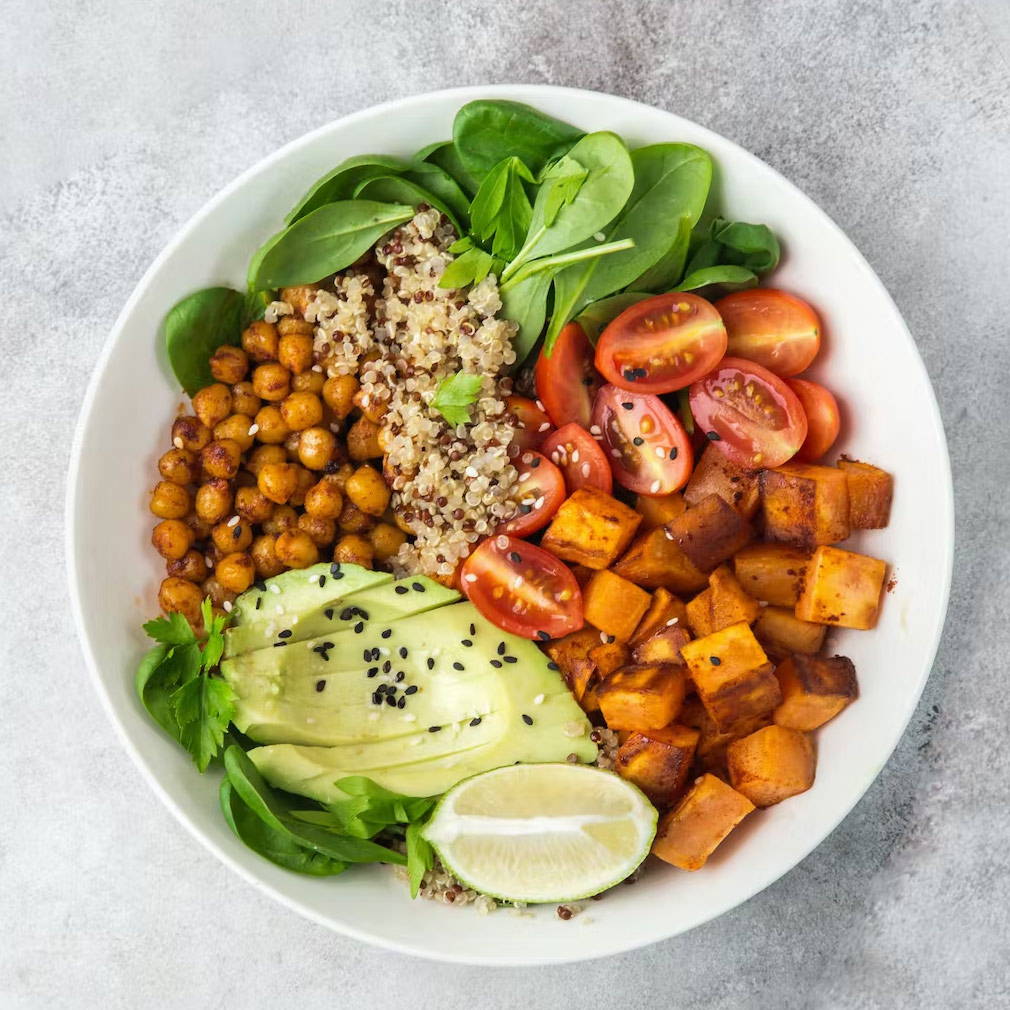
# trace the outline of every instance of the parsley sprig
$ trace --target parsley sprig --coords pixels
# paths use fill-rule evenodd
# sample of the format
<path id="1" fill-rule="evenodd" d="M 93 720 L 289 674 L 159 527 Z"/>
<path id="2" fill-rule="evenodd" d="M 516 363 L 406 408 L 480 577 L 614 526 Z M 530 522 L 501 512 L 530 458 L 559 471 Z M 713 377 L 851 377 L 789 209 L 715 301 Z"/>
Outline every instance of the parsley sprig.
<path id="1" fill-rule="evenodd" d="M 477 400 L 481 390 L 483 381 L 481 377 L 460 372 L 441 381 L 430 404 L 431 409 L 436 410 L 452 425 L 466 424 L 470 419 L 470 408 Z"/>

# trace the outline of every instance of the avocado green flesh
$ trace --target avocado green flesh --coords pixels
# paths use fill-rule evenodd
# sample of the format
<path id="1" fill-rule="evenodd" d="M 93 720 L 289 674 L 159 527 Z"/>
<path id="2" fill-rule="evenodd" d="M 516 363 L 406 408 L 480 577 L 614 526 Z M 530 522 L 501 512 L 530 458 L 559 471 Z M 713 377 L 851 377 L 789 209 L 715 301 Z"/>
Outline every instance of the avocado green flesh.
<path id="1" fill-rule="evenodd" d="M 534 643 L 503 632 L 484 619 L 470 603 L 460 603 L 386 623 L 371 621 L 359 632 L 350 631 L 237 656 L 222 664 L 223 674 L 237 694 L 235 726 L 262 745 L 248 755 L 271 785 L 326 802 L 344 797 L 334 783 L 349 774 L 365 774 L 383 786 L 408 795 L 434 795 L 473 774 L 509 763 L 563 761 L 572 753 L 583 761 L 595 760 L 597 748 L 589 739 L 590 725 L 559 675 Z M 406 697 L 404 709 L 373 703 L 373 694 L 381 683 L 395 686 L 397 700 L 410 685 L 419 689 Z M 364 651 L 376 648 L 386 650 L 377 661 L 363 659 Z M 516 662 L 507 664 L 497 650 L 501 642 Z M 328 640 L 334 644 L 322 654 L 313 650 Z M 379 666 L 378 675 L 368 678 L 367 669 Z"/>

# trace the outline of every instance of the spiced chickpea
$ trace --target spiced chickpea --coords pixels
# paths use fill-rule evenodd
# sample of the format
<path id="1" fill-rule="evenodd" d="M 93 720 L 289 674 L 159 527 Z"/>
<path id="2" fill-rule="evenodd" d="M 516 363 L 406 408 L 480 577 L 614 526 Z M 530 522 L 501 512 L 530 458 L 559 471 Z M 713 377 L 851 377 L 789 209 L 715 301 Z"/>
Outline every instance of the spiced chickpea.
<path id="1" fill-rule="evenodd" d="M 251 557 L 246 552 L 235 552 L 227 555 L 220 560 L 215 567 L 215 578 L 225 589 L 238 594 L 244 592 L 252 584 L 256 577 L 255 566 Z"/>
<path id="2" fill-rule="evenodd" d="M 258 366 L 253 373 L 252 380 L 254 392 L 264 400 L 272 403 L 281 401 L 287 397 L 290 391 L 291 373 L 277 362 L 269 362 Z"/>
<path id="3" fill-rule="evenodd" d="M 307 428 L 319 425 L 323 417 L 323 404 L 319 397 L 312 393 L 306 392 L 292 393 L 281 402 L 280 409 L 285 422 L 292 431 L 301 431 Z"/>
<path id="4" fill-rule="evenodd" d="M 233 494 L 230 483 L 222 478 L 211 478 L 198 488 L 195 498 L 195 510 L 198 517 L 207 523 L 214 524 L 218 523 L 232 512 Z"/>
<path id="5" fill-rule="evenodd" d="M 263 362 L 275 360 L 277 356 L 279 339 L 276 326 L 261 320 L 252 322 L 242 335 L 242 348 L 250 359 L 255 362 Z"/>
<path id="6" fill-rule="evenodd" d="M 374 527 L 376 519 L 360 510 L 345 498 L 344 505 L 337 519 L 338 525 L 342 531 L 352 533 L 366 533 Z"/>
<path id="7" fill-rule="evenodd" d="M 354 405 L 354 398 L 359 389 L 358 379 L 351 375 L 338 375 L 325 380 L 322 392 L 323 400 L 336 417 L 336 419 L 342 421 L 349 415 Z"/>
<path id="8" fill-rule="evenodd" d="M 331 479 L 325 476 L 306 491 L 304 505 L 307 513 L 312 516 L 324 519 L 336 519 L 341 513 L 344 501 L 344 496 L 341 491 Z"/>
<path id="9" fill-rule="evenodd" d="M 300 374 L 310 369 L 313 363 L 313 337 L 308 334 L 292 333 L 280 336 L 278 350 L 278 361 L 295 375 Z"/>
<path id="10" fill-rule="evenodd" d="M 166 570 L 168 575 L 185 579 L 190 582 L 199 583 L 206 579 L 208 571 L 204 555 L 199 551 L 191 549 L 178 559 L 170 559 L 166 561 Z"/>
<path id="11" fill-rule="evenodd" d="M 192 405 L 195 414 L 207 428 L 212 429 L 232 413 L 232 395 L 229 387 L 221 383 L 214 383 L 199 390 L 192 396 Z"/>
<path id="12" fill-rule="evenodd" d="M 287 454 L 281 445 L 264 445 L 258 447 L 251 452 L 245 466 L 253 475 L 257 475 L 262 467 L 269 463 L 284 463 L 287 459 Z"/>
<path id="13" fill-rule="evenodd" d="M 211 598 L 212 604 L 215 608 L 222 608 L 225 603 L 234 601 L 236 594 L 222 585 L 215 576 L 210 576 L 201 585 L 202 596 Z"/>
<path id="14" fill-rule="evenodd" d="M 375 423 L 381 423 L 388 409 L 387 401 L 376 401 L 374 397 L 359 390 L 355 395 L 353 399 L 354 406 L 358 408 L 364 416 Z"/>
<path id="15" fill-rule="evenodd" d="M 295 464 L 287 463 L 268 463 L 261 468 L 257 476 L 258 488 L 262 494 L 276 504 L 285 504 L 295 491 L 298 483 L 298 468 Z"/>
<path id="16" fill-rule="evenodd" d="M 293 506 L 299 507 L 304 505 L 306 495 L 310 488 L 316 483 L 317 475 L 295 463 L 297 471 L 297 476 L 296 488 L 289 499 L 289 503 Z"/>
<path id="17" fill-rule="evenodd" d="M 383 564 L 396 555 L 401 547 L 406 541 L 406 534 L 396 527 L 388 523 L 382 522 L 375 526 L 368 534 L 368 539 L 372 546 L 375 560 Z"/>
<path id="18" fill-rule="evenodd" d="M 276 534 L 263 534 L 254 539 L 249 549 L 249 553 L 255 565 L 257 577 L 261 579 L 269 578 L 279 574 L 284 570 L 284 566 L 276 556 Z"/>
<path id="19" fill-rule="evenodd" d="M 194 537 L 194 541 L 203 541 L 209 537 L 213 525 L 202 518 L 194 511 L 187 515 L 184 520 L 193 532 Z"/>
<path id="20" fill-rule="evenodd" d="M 329 518 L 320 518 L 307 513 L 298 516 L 298 528 L 307 534 L 318 547 L 326 547 L 333 543 L 336 537 L 336 524 L 334 520 Z"/>
<path id="21" fill-rule="evenodd" d="M 275 548 L 278 560 L 289 568 L 298 569 L 304 569 L 316 563 L 319 557 L 317 546 L 305 531 L 298 529 L 285 531 L 277 537 Z"/>
<path id="22" fill-rule="evenodd" d="M 365 568 L 372 568 L 374 557 L 372 545 L 368 540 L 357 534 L 346 534 L 339 540 L 334 549 L 332 558 L 335 562 L 360 565 Z"/>
<path id="23" fill-rule="evenodd" d="M 254 417 L 262 404 L 261 399 L 256 394 L 250 381 L 244 381 L 236 384 L 232 387 L 232 405 L 234 412 Z"/>
<path id="24" fill-rule="evenodd" d="M 325 382 L 325 378 L 321 372 L 317 372 L 313 370 L 309 370 L 293 376 L 292 381 L 292 392 L 309 392 L 321 396 Z"/>
<path id="25" fill-rule="evenodd" d="M 305 429 L 301 432 L 298 446 L 298 459 L 306 468 L 314 470 L 323 470 L 334 458 L 336 454 L 337 442 L 335 435 L 325 427 L 316 426 Z"/>
<path id="26" fill-rule="evenodd" d="M 187 524 L 181 519 L 165 519 L 154 527 L 151 539 L 152 544 L 161 556 L 170 560 L 175 560 L 183 557 L 191 547 L 194 540 L 193 532 Z"/>
<path id="27" fill-rule="evenodd" d="M 231 553 L 245 551 L 250 545 L 253 538 L 251 524 L 243 521 L 233 522 L 234 517 L 214 526 L 211 537 L 215 547 L 220 554 L 225 555 Z"/>
<path id="28" fill-rule="evenodd" d="M 163 480 L 158 482 L 153 491 L 150 503 L 150 509 L 153 514 L 163 519 L 182 519 L 190 511 L 191 499 L 189 491 L 183 486 L 170 481 Z"/>
<path id="29" fill-rule="evenodd" d="M 196 416 L 179 416 L 173 423 L 171 434 L 171 440 L 174 447 L 198 453 L 211 439 L 211 430 Z"/>
<path id="30" fill-rule="evenodd" d="M 240 347 L 229 345 L 220 345 L 209 360 L 211 374 L 217 382 L 233 385 L 244 380 L 248 372 L 249 363 L 247 353 Z"/>
<path id="31" fill-rule="evenodd" d="M 277 535 L 297 527 L 298 516 L 294 509 L 287 505 L 280 505 L 275 507 L 270 518 L 262 524 L 265 532 L 270 534 Z"/>
<path id="32" fill-rule="evenodd" d="M 290 461 L 295 462 L 298 460 L 298 453 L 300 442 L 300 432 L 291 432 L 284 441 L 283 445 Z"/>
<path id="33" fill-rule="evenodd" d="M 304 316 L 309 305 L 319 289 L 317 285 L 299 285 L 280 289 L 279 297 L 281 301 L 287 302 L 298 316 Z"/>
<path id="34" fill-rule="evenodd" d="M 360 462 L 383 456 L 383 450 L 379 440 L 380 426 L 363 415 L 357 419 L 347 432 L 346 438 L 348 453 L 352 460 Z"/>
<path id="35" fill-rule="evenodd" d="M 234 503 L 236 512 L 249 523 L 262 523 L 269 519 L 274 509 L 274 504 L 255 485 L 238 488 L 235 492 Z"/>
<path id="36" fill-rule="evenodd" d="M 393 511 L 393 517 L 396 527 L 406 534 L 411 535 L 415 532 L 410 522 L 404 516 L 404 510 L 401 508 Z"/>
<path id="37" fill-rule="evenodd" d="M 314 331 L 314 327 L 312 323 L 307 320 L 296 315 L 288 315 L 280 318 L 277 322 L 278 333 L 282 337 L 293 334 L 302 334 L 311 336 Z"/>
<path id="38" fill-rule="evenodd" d="M 390 490 L 381 475 L 371 466 L 360 466 L 347 480 L 344 490 L 346 495 L 353 505 L 363 512 L 373 516 L 380 516 L 386 511 L 390 498 Z"/>
<path id="39" fill-rule="evenodd" d="M 254 442 L 254 434 L 249 434 L 254 423 L 253 418 L 243 414 L 233 414 L 217 424 L 213 430 L 214 439 L 229 439 L 234 441 L 239 445 L 242 452 L 247 452 L 252 446 Z"/>
<path id="40" fill-rule="evenodd" d="M 342 492 L 344 490 L 347 481 L 353 473 L 355 468 L 352 464 L 343 462 L 335 470 L 331 467 L 327 469 L 327 475 Z"/>
<path id="41" fill-rule="evenodd" d="M 268 404 L 260 409 L 255 416 L 255 438 L 262 443 L 269 445 L 281 445 L 290 434 L 290 430 L 283 418 L 280 408 L 276 405 Z"/>
<path id="42" fill-rule="evenodd" d="M 201 453 L 201 463 L 203 471 L 208 477 L 230 479 L 236 476 L 240 466 L 242 454 L 242 449 L 239 443 L 231 439 L 215 439 L 204 448 Z"/>
<path id="43" fill-rule="evenodd" d="M 181 613 L 193 627 L 199 627 L 201 620 L 200 608 L 203 597 L 200 587 L 188 580 L 179 577 L 171 576 L 163 580 L 159 588 L 158 599 L 159 605 L 164 613 Z"/>
<path id="44" fill-rule="evenodd" d="M 171 448 L 161 457 L 158 464 L 159 472 L 164 479 L 180 485 L 195 483 L 199 478 L 200 469 L 197 455 L 193 452 L 186 449 Z"/>

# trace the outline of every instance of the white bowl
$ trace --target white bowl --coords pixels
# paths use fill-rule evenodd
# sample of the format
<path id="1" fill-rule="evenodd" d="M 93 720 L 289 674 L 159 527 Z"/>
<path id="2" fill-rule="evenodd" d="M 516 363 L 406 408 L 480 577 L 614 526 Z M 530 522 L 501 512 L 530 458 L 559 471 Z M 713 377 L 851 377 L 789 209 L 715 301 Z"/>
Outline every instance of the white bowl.
<path id="1" fill-rule="evenodd" d="M 916 706 L 939 642 L 948 596 L 953 544 L 953 504 L 947 449 L 933 392 L 916 348 L 893 302 L 865 260 L 827 215 L 771 168 L 724 138 L 677 116 L 611 95 L 543 86 L 496 86 L 451 90 L 408 98 L 353 114 L 288 145 L 239 177 L 196 215 L 148 269 L 114 326 L 90 383 L 75 439 L 68 499 L 68 560 L 73 612 L 95 685 L 126 747 L 163 802 L 201 842 L 255 886 L 321 924 L 374 944 L 439 960 L 496 965 L 525 965 L 572 961 L 620 952 L 679 934 L 742 903 L 796 865 L 840 822 L 871 784 L 891 753 Z M 180 394 L 168 370 L 158 336 L 162 316 L 178 298 L 216 282 L 242 287 L 247 259 L 310 182 L 348 155 L 372 152 L 406 154 L 450 134 L 454 112 L 467 100 L 491 96 L 523 101 L 587 129 L 614 129 L 632 144 L 687 140 L 710 150 L 718 166 L 717 185 L 728 217 L 768 223 L 782 239 L 786 256 L 771 282 L 806 297 L 822 314 L 828 340 L 813 372 L 838 394 L 844 409 L 844 433 L 838 449 L 886 468 L 896 476 L 890 528 L 860 535 L 852 546 L 892 562 L 895 581 L 875 632 L 842 631 L 833 636 L 832 647 L 854 659 L 862 697 L 818 734 L 818 777 L 811 791 L 750 817 L 699 873 L 688 874 L 657 864 L 634 887 L 621 887 L 585 912 L 591 923 L 561 922 L 549 907 L 528 918 L 501 912 L 487 916 L 426 901 L 410 901 L 402 883 L 385 867 L 354 869 L 340 877 L 321 880 L 288 873 L 247 850 L 230 832 L 217 807 L 217 774 L 199 775 L 186 755 L 146 717 L 133 691 L 133 670 L 147 643 L 139 625 L 154 614 L 162 566 L 149 545 L 148 495 Z"/>

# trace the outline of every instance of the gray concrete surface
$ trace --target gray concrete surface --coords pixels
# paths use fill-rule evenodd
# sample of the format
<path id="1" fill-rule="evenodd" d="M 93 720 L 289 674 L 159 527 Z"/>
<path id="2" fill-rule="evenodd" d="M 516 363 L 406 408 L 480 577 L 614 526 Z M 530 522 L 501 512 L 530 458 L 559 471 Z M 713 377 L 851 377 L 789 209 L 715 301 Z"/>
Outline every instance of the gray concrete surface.
<path id="1" fill-rule="evenodd" d="M 1008 257 L 1010 160 L 1007 0 L 592 2 L 545 3 L 317 2 L 3 0 L 4 58 L 0 63 L 0 287 L 7 309 L 0 331 L 0 479 L 5 515 L 0 690 L 0 1008 L 64 1008 L 489 1007 L 910 1008 L 1010 1007 L 1010 785 L 1007 733 L 1010 586 Z M 455 84 L 503 81 L 554 82 L 611 91 L 677 111 L 732 138 L 773 164 L 827 209 L 868 257 L 905 313 L 936 386 L 950 439 L 957 487 L 959 543 L 948 627 L 926 695 L 896 754 L 868 795 L 832 837 L 786 878 L 738 910 L 682 938 L 605 962 L 537 971 L 451 969 L 383 953 L 331 934 L 266 901 L 202 850 L 159 805 L 121 750 L 87 682 L 68 616 L 62 557 L 63 476 L 83 386 L 120 306 L 160 247 L 211 194 L 279 144 L 343 113 L 398 95 Z"/>

